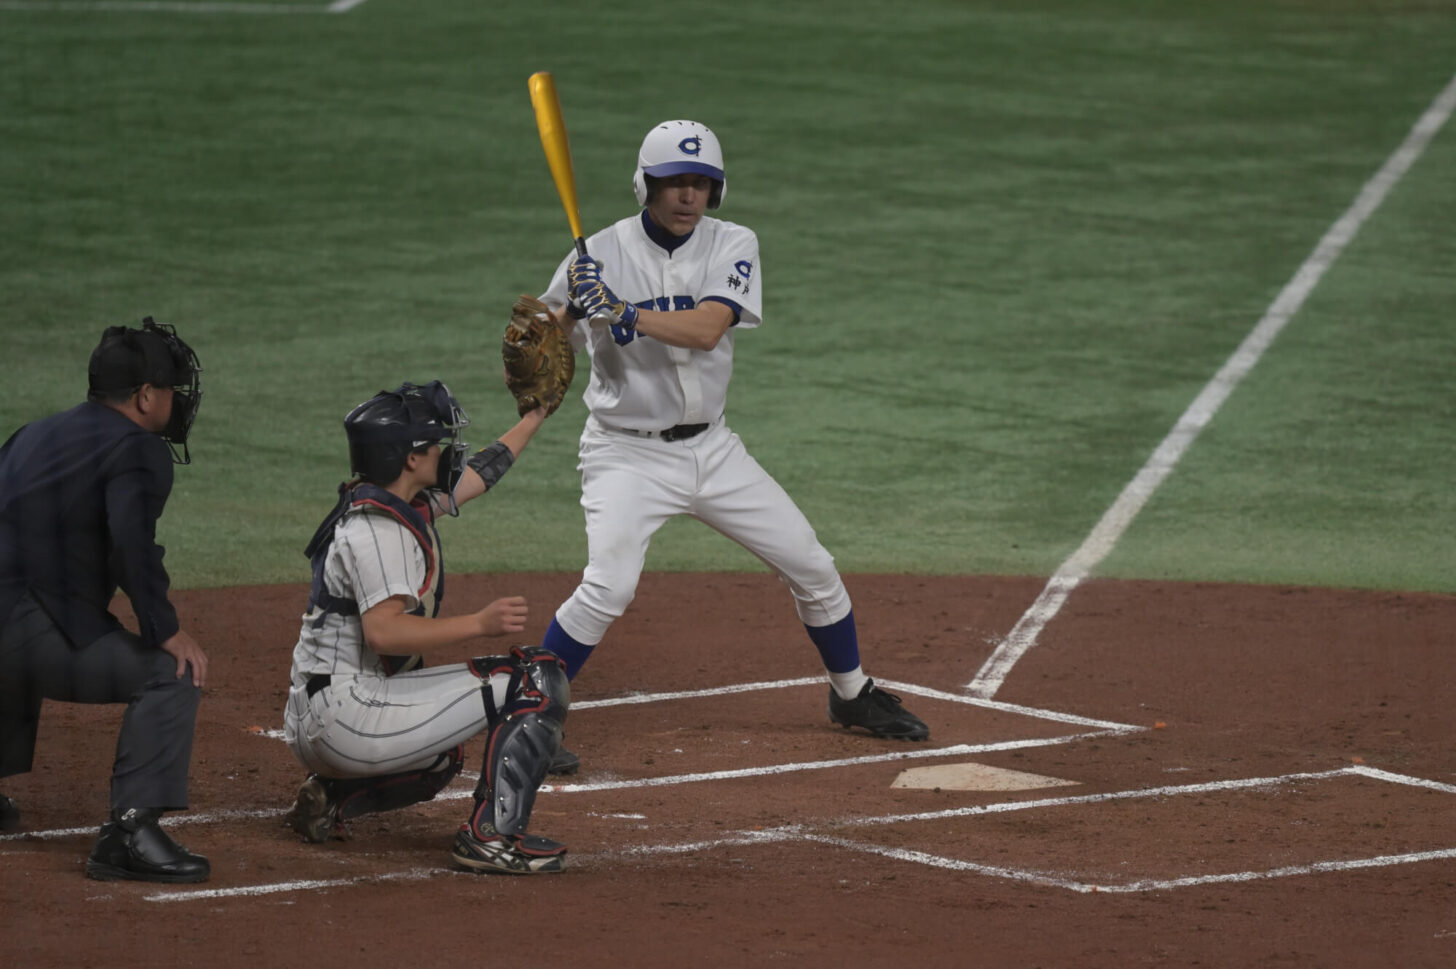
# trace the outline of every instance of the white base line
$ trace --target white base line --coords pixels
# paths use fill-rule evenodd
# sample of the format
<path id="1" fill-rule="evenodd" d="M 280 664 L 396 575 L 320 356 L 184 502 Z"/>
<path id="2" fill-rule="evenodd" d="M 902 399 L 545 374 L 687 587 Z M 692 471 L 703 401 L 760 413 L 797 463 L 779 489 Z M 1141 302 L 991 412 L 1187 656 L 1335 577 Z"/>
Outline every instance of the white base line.
<path id="1" fill-rule="evenodd" d="M 896 680 L 876 680 L 878 684 L 890 690 L 936 700 L 975 706 L 1035 718 L 1107 730 L 1128 731 L 1143 729 L 1139 726 L 1089 718 L 1053 711 L 967 696 Z M 650 693 L 635 693 L 617 697 L 575 702 L 570 706 L 573 711 L 737 694 L 764 690 L 819 685 L 827 685 L 827 677 L 821 676 L 737 684 L 693 690 Z M 281 732 L 268 731 L 266 735 L 282 737 Z"/>
<path id="2" fill-rule="evenodd" d="M 542 784 L 540 793 L 573 793 L 670 786 L 681 784 L 777 775 L 813 770 L 839 768 L 892 761 L 964 756 L 982 753 L 1035 748 L 1123 734 L 1137 728 L 1098 731 L 1047 738 L 1025 739 L 982 744 L 964 744 L 935 748 L 919 747 L 878 754 L 822 761 L 803 762 L 712 772 L 703 772 L 634 779 L 608 779 L 581 783 Z M 165 816 L 160 823 L 165 827 L 281 817 L 287 808 L 198 812 Z M 47 840 L 96 834 L 97 825 L 82 827 L 18 832 L 0 835 L 0 842 L 34 839 Z M 467 787 L 453 786 L 438 794 L 432 801 L 441 802 L 473 797 L 473 783 L 479 776 L 466 770 L 459 779 L 469 783 Z"/>
<path id="3" fill-rule="evenodd" d="M 318 880 L 306 880 L 222 889 L 211 889 L 164 892 L 143 896 L 144 900 L 156 902 L 172 902 L 214 899 L 245 896 L 256 896 L 280 893 L 342 887 L 393 880 L 421 880 L 452 873 L 449 869 L 429 868 L 354 877 Z"/>
<path id="4" fill-rule="evenodd" d="M 1110 552 L 1118 540 L 1214 415 L 1301 306 L 1322 277 L 1425 149 L 1456 108 L 1456 80 L 1455 76 L 1416 123 L 1407 138 L 1363 188 L 1348 210 L 1336 221 L 1236 351 L 1210 381 L 1104 515 L 1080 547 L 1059 568 L 1040 595 L 965 688 L 972 695 L 988 699 L 994 696 L 1017 661 L 1034 645 L 1041 630 L 1059 612 L 1070 594 Z"/>
<path id="5" fill-rule="evenodd" d="M 1245 882 L 1328 872 L 1353 870 L 1456 858 L 1456 848 L 1346 860 L 1317 862 L 1267 870 L 1224 873 L 1159 880 L 1150 879 L 1120 884 L 1104 884 L 1072 880 L 1045 873 L 995 867 L 914 851 L 895 849 L 823 836 L 808 836 L 808 840 L 903 861 L 952 870 L 965 871 L 1083 893 L 1128 894 L 1216 884 Z"/>
<path id="6" fill-rule="evenodd" d="M 1106 885 L 1065 878 L 1052 873 L 995 866 L 906 849 L 889 848 L 806 831 L 801 824 L 770 829 L 738 832 L 717 840 L 670 845 L 642 845 L 618 853 L 630 857 L 670 854 L 697 853 L 715 848 L 800 841 L 815 842 L 937 868 L 968 872 L 1085 893 L 1136 893 L 1211 884 L 1242 882 L 1456 858 L 1456 848 L 1305 864 L 1260 871 L 1234 872 Z M 1150 788 L 1101 794 L 1007 802 L 941 811 L 879 817 L 846 819 L 836 823 L 838 827 L 879 826 L 922 820 L 934 820 L 1131 799 L 1246 789 L 1268 789 L 1295 782 L 1356 775 L 1456 794 L 1456 786 L 1359 766 L 1324 771 Z"/>
<path id="7" fill-rule="evenodd" d="M 1051 873 L 992 866 L 904 849 L 892 849 L 810 832 L 801 824 L 762 830 L 745 830 L 708 841 L 631 846 L 599 855 L 603 858 L 627 858 L 700 852 L 723 847 L 807 841 L 829 844 L 929 866 L 988 875 L 1083 892 L 1131 893 L 1227 882 L 1235 882 L 1456 858 L 1456 848 L 1338 861 L 1319 862 L 1270 870 L 1194 876 L 1165 880 L 1146 880 L 1120 885 L 1101 885 L 1061 878 Z M 1456 794 L 1456 786 L 1361 766 L 1322 771 L 1155 787 L 1100 794 L 1006 802 L 939 811 L 876 817 L 857 817 L 822 822 L 826 827 L 860 827 L 993 814 L 1124 800 L 1246 789 L 1270 789 L 1292 783 L 1353 775 Z M 164 892 L 143 897 L 150 901 L 165 902 L 261 895 L 358 885 L 380 881 L 420 879 L 458 872 L 440 868 L 321 880 L 293 881 L 231 888 Z M 229 817 L 279 816 L 282 811 L 228 812 Z M 42 837 L 58 835 L 51 832 L 19 836 Z M 74 833 L 92 833 L 93 829 L 72 829 Z M 190 820 L 208 820 L 208 816 L 193 816 Z M 446 792 L 468 797 L 468 792 Z M 596 789 L 586 784 L 577 789 Z"/>
<path id="8" fill-rule="evenodd" d="M 0 0 L 0 11 L 149 13 L 153 12 L 199 14 L 331 14 L 344 13 L 362 4 L 366 0 L 335 0 L 324 7 L 308 4 L 251 3 L 247 2 L 201 2 L 191 3 L 180 0 L 73 0 Z"/>
<path id="9" fill-rule="evenodd" d="M 1116 735 L 1120 731 L 1099 731 L 1080 734 L 1038 739 L 1028 739 L 982 744 L 963 744 L 937 748 L 915 748 L 889 753 L 826 761 L 806 762 L 628 780 L 607 780 L 591 782 L 558 784 L 543 784 L 540 790 L 567 793 L 635 788 L 651 788 L 681 784 L 779 775 L 810 770 L 837 768 L 892 761 L 965 756 L 990 752 L 1025 749 L 1069 743 L 1087 739 Z"/>

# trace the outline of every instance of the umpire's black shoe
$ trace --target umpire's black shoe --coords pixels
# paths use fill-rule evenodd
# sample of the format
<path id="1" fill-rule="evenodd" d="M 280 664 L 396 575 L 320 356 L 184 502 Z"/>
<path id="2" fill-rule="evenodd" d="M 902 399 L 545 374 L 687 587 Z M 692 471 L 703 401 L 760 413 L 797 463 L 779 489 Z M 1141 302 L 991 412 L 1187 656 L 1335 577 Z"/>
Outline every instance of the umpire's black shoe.
<path id="1" fill-rule="evenodd" d="M 928 740 L 929 730 L 926 724 L 903 707 L 900 697 L 877 688 L 871 678 L 853 700 L 843 700 L 831 686 L 829 694 L 829 716 L 832 721 L 847 728 L 861 727 L 877 737 L 913 740 Z"/>
<path id="2" fill-rule="evenodd" d="M 210 864 L 206 858 L 189 852 L 162 830 L 158 823 L 161 812 L 155 809 L 127 809 L 102 826 L 96 844 L 87 861 L 85 872 L 87 877 L 98 880 L 132 880 L 177 883 L 203 882 L 210 876 Z"/>
<path id="3" fill-rule="evenodd" d="M 20 812 L 18 806 L 14 800 L 4 795 L 0 795 L 0 831 L 9 831 L 18 828 L 20 823 Z"/>

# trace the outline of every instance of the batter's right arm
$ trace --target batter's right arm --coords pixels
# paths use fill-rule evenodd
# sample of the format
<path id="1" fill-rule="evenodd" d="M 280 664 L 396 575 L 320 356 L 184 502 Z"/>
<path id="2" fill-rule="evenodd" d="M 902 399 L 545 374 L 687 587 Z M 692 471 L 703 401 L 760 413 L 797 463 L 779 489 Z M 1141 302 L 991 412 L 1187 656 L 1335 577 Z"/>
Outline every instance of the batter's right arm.
<path id="1" fill-rule="evenodd" d="M 664 311 L 637 309 L 636 331 L 672 346 L 705 351 L 714 349 L 723 336 L 736 320 L 734 310 L 725 303 L 710 299 L 689 310 Z"/>

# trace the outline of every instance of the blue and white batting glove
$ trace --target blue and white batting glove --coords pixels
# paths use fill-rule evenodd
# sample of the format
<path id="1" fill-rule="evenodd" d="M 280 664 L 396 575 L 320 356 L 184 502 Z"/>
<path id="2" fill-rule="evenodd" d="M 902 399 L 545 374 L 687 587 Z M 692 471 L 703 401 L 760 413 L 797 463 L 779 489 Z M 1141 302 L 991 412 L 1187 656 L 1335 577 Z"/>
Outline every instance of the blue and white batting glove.
<path id="1" fill-rule="evenodd" d="M 638 317 L 637 307 L 620 299 L 599 279 L 583 281 L 571 290 L 571 296 L 574 302 L 579 305 L 589 318 L 600 319 L 605 317 L 612 326 L 614 339 L 620 344 L 628 343 L 635 335 L 635 327 Z"/>
<path id="2" fill-rule="evenodd" d="M 593 281 L 600 281 L 603 264 L 589 256 L 584 255 L 579 257 L 569 266 L 567 275 L 568 287 L 568 292 L 574 292 L 580 284 Z"/>
<path id="3" fill-rule="evenodd" d="M 635 313 L 634 316 L 634 324 L 619 323 L 611 324 L 609 330 L 615 342 L 619 345 L 624 346 L 631 342 L 635 339 Z"/>
<path id="4" fill-rule="evenodd" d="M 589 256 L 580 256 L 568 267 L 567 280 L 568 305 L 567 310 L 570 316 L 576 320 L 585 319 L 588 315 L 576 300 L 575 294 L 579 286 L 594 281 L 599 281 L 602 264 Z"/>

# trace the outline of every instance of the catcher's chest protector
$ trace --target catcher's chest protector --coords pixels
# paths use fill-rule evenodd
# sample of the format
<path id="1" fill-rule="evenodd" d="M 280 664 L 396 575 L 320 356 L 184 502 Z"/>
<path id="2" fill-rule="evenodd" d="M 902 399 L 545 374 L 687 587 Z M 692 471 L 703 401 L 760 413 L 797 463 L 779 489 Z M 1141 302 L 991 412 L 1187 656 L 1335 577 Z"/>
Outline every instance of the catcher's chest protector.
<path id="1" fill-rule="evenodd" d="M 312 574 L 309 611 L 315 627 L 322 625 L 325 614 L 332 613 L 351 616 L 359 615 L 356 600 L 334 596 L 328 591 L 324 576 L 325 565 L 332 545 L 336 526 L 346 515 L 382 511 L 399 521 L 418 541 L 426 560 L 426 575 L 421 587 L 415 592 L 420 604 L 412 613 L 434 618 L 438 613 L 443 594 L 444 579 L 438 533 L 433 524 L 419 509 L 376 485 L 362 483 L 350 488 L 340 487 L 340 501 L 321 524 L 304 552 L 311 558 Z"/>

